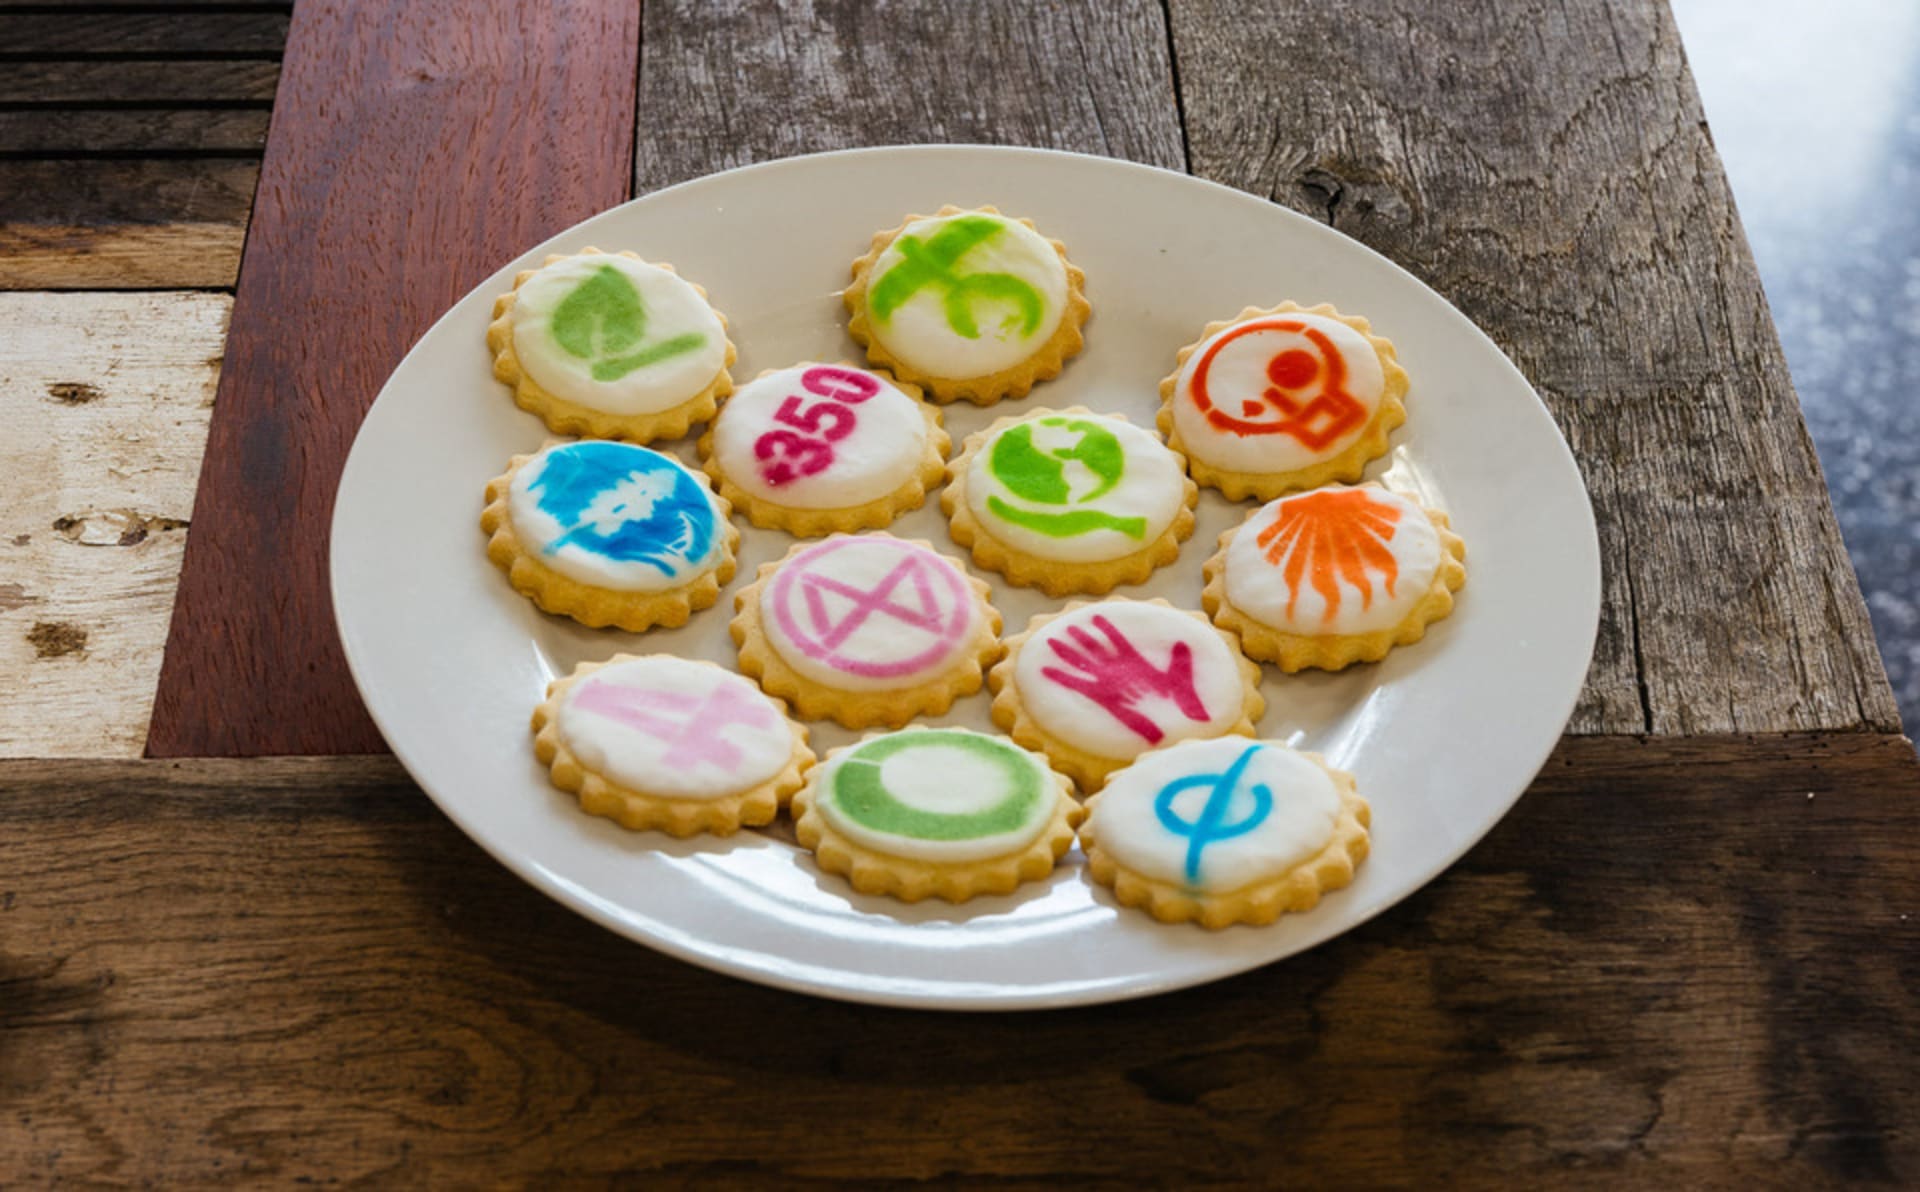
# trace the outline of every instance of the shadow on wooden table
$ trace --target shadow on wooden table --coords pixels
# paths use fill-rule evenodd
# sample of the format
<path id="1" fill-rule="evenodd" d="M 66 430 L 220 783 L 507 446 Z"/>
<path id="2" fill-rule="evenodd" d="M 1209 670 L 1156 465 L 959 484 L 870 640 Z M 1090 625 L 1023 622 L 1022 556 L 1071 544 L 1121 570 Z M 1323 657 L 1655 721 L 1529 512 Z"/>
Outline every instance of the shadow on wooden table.
<path id="1" fill-rule="evenodd" d="M 953 1016 L 852 1006 L 761 988 L 687 966 L 610 935 L 520 883 L 457 832 L 385 759 L 0 765 L 0 816 L 23 846 L 0 894 L 0 1098 L 21 1128 L 0 1136 L 0 1168 L 25 1176 L 107 1176 L 130 1156 L 147 1175 L 424 1176 L 454 1180 L 641 1170 L 679 1177 L 1058 1179 L 1122 1184 L 1146 1169 L 1173 1180 L 1258 1179 L 1282 1163 L 1348 1181 L 1632 1174 L 1650 1160 L 1695 1173 L 1882 1177 L 1913 1169 L 1916 1027 L 1905 1006 L 1920 969 L 1920 867 L 1920 799 L 1865 779 L 1911 769 L 1904 741 L 1866 735 L 1666 742 L 1570 739 L 1513 814 L 1453 871 L 1378 920 L 1307 955 L 1202 989 L 1119 1005 L 1045 1013 Z"/>

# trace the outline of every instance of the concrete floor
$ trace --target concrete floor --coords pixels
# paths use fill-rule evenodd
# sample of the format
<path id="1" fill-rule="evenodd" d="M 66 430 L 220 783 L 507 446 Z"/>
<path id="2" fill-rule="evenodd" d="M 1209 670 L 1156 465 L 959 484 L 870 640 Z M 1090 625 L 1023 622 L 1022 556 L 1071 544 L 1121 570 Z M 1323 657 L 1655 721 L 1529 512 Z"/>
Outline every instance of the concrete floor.
<path id="1" fill-rule="evenodd" d="M 1833 0 L 1813 8 L 1783 0 L 1671 0 L 1712 132 L 1728 173 L 1852 559 L 1869 605 L 1885 664 L 1909 732 L 1920 731 L 1920 416 L 1913 389 L 1920 376 L 1920 0 Z"/>

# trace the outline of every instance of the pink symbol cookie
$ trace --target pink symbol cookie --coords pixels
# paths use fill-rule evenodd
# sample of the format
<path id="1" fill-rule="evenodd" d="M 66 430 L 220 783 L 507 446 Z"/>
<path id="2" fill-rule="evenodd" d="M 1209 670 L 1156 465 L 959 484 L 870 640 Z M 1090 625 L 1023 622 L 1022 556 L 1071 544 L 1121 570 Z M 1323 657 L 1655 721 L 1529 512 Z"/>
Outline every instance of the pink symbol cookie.
<path id="1" fill-rule="evenodd" d="M 954 566 L 927 548 L 890 537 L 831 539 L 789 560 L 775 573 L 765 599 L 780 636 L 814 663 L 868 680 L 905 677 L 942 664 L 971 633 L 974 616 L 973 592 Z"/>
<path id="2" fill-rule="evenodd" d="M 1184 640 L 1173 643 L 1166 667 L 1156 667 L 1104 616 L 1094 615 L 1091 622 L 1106 637 L 1104 643 L 1078 624 L 1066 627 L 1073 645 L 1051 637 L 1046 643 L 1056 657 L 1072 670 L 1047 665 L 1040 673 L 1047 678 L 1094 701 L 1128 729 L 1150 744 L 1158 744 L 1167 735 L 1160 725 L 1137 708 L 1140 701 L 1156 695 L 1171 701 L 1180 713 L 1196 723 L 1206 723 L 1211 717 L 1195 686 L 1193 650 Z"/>
<path id="3" fill-rule="evenodd" d="M 757 693 L 727 682 L 715 686 L 697 706 L 670 692 L 627 687 L 613 682 L 589 681 L 573 697 L 572 706 L 578 710 L 595 713 L 655 738 L 667 746 L 659 765 L 668 768 L 691 768 L 704 764 L 730 772 L 738 769 L 745 759 L 739 747 L 724 736 L 727 729 L 737 724 L 760 732 L 772 727 L 779 718 Z"/>
<path id="4" fill-rule="evenodd" d="M 810 401 L 800 393 L 787 396 L 771 417 L 780 426 L 760 434 L 753 447 L 764 482 L 777 488 L 803 477 L 816 474 L 831 466 L 837 454 L 831 445 L 853 433 L 860 419 L 851 407 L 867 401 L 881 390 L 880 382 L 868 373 L 832 366 L 817 366 L 802 373 L 800 384 L 807 392 L 827 400 Z"/>

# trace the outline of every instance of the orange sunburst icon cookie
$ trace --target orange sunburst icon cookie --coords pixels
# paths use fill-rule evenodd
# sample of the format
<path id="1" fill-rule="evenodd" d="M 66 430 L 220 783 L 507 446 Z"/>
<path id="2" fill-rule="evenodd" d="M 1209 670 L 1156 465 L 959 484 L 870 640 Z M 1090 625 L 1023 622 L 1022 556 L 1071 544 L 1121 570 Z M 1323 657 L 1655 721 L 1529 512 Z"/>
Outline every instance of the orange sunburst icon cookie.
<path id="1" fill-rule="evenodd" d="M 1418 642 L 1431 622 L 1447 616 L 1465 579 L 1465 547 L 1444 513 L 1424 508 L 1410 498 L 1372 484 L 1357 487 L 1333 486 L 1272 501 L 1222 537 L 1219 551 L 1206 563 L 1205 607 L 1220 627 L 1239 633 L 1247 655 L 1293 671 L 1313 667 L 1336 670 L 1357 661 L 1377 661 L 1396 645 Z"/>
<path id="2" fill-rule="evenodd" d="M 1282 503 L 1275 516 L 1255 537 L 1266 561 L 1281 570 L 1287 593 L 1286 613 L 1295 619 L 1302 587 L 1308 584 L 1324 605 L 1323 624 L 1337 621 L 1346 592 L 1357 591 L 1362 611 L 1370 609 L 1377 589 L 1388 599 L 1394 598 L 1400 569 L 1391 544 L 1405 511 L 1399 504 L 1374 499 L 1365 489 L 1332 489 L 1309 494 L 1300 499 Z"/>

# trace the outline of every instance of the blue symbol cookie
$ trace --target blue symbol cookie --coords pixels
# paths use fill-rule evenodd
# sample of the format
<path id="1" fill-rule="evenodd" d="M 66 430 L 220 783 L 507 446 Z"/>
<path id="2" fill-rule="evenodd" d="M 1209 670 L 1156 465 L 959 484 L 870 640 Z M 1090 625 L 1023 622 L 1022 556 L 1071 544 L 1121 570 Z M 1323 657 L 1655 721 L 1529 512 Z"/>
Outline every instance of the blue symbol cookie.
<path id="1" fill-rule="evenodd" d="M 1325 891 L 1347 885 L 1369 848 L 1369 808 L 1356 794 L 1352 776 L 1278 742 L 1230 737 L 1189 741 L 1147 753 L 1114 775 L 1089 805 L 1089 819 L 1080 832 L 1094 880 L 1113 887 L 1122 904 L 1143 907 L 1165 922 L 1197 921 L 1213 929 L 1236 923 L 1269 923 L 1285 912 L 1311 908 Z"/>

